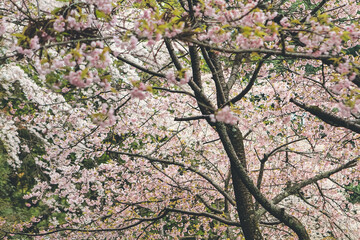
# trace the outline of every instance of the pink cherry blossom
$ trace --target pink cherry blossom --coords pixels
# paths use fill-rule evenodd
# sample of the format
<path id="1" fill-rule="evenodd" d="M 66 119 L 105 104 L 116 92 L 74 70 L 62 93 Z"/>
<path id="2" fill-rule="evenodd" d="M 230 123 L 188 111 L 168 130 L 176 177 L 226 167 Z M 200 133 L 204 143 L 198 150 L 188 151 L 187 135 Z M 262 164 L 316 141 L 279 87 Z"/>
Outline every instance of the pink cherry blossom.
<path id="1" fill-rule="evenodd" d="M 65 31 L 65 25 L 64 18 L 61 16 L 55 20 L 53 26 L 55 31 L 61 32 Z"/>
<path id="2" fill-rule="evenodd" d="M 235 116 L 234 115 L 231 110 L 229 106 L 225 106 L 225 107 L 219 110 L 216 114 L 217 115 L 211 115 L 210 117 L 213 122 L 217 121 L 227 123 L 225 124 L 235 125 L 239 119 Z"/>
<path id="3" fill-rule="evenodd" d="M 175 84 L 177 83 L 175 75 L 173 71 L 170 71 L 166 73 L 166 79 L 171 83 Z"/>
<path id="4" fill-rule="evenodd" d="M 146 92 L 145 92 L 142 90 L 136 87 L 132 89 L 130 93 L 133 98 L 139 98 L 140 100 L 144 100 L 146 97 Z"/>
<path id="5" fill-rule="evenodd" d="M 27 234 L 38 235 L 33 239 L 182 239 L 188 237 L 208 239 L 216 237 L 227 239 L 357 239 L 360 233 L 360 209 L 349 200 L 356 192 L 348 186 L 358 186 L 356 180 L 360 178 L 359 165 L 356 161 L 359 155 L 358 123 L 360 108 L 358 47 L 360 27 L 356 20 L 360 9 L 356 2 L 312 1 L 312 7 L 301 1 L 275 1 L 271 2 L 220 0 L 182 1 L 103 0 L 59 1 L 41 0 L 16 1 L 4 0 L 0 2 L 0 46 L 3 60 L 0 69 L 0 85 L 3 105 L 0 114 L 0 140 L 3 147 L 3 157 L 12 170 L 12 176 L 21 182 L 34 177 L 23 190 L 13 186 L 19 195 L 24 191 L 24 208 L 29 207 L 34 216 L 22 216 L 21 222 L 6 216 L 0 227 L 9 232 L 8 237 Z M 31 160 L 38 171 L 29 171 L 21 166 Z M 69 231 L 65 229 L 83 229 L 92 231 Z M 43 208 L 47 215 L 42 217 Z"/>
<path id="6" fill-rule="evenodd" d="M 36 36 L 30 40 L 30 48 L 34 50 L 36 50 L 40 48 L 39 40 L 38 36 Z"/>
<path id="7" fill-rule="evenodd" d="M 6 31 L 6 22 L 5 18 L 1 18 L 3 19 L 0 19 L 0 36 L 4 35 Z"/>

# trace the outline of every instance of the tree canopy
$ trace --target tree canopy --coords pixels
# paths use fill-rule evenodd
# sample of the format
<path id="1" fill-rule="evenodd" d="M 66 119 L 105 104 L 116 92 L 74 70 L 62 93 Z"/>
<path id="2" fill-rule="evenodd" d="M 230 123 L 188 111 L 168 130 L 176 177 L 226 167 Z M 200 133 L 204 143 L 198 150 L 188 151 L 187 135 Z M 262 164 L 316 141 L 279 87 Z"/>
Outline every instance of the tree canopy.
<path id="1" fill-rule="evenodd" d="M 246 1 L 238 0 L 103 0 L 3 0 L 0 4 L 0 94 L 1 98 L 0 125 L 0 171 L 3 177 L 0 181 L 0 236 L 6 239 L 284 239 L 357 239 L 360 234 L 360 170 L 359 166 L 360 100 L 359 24 L 360 6 L 356 0 L 281 0 Z"/>

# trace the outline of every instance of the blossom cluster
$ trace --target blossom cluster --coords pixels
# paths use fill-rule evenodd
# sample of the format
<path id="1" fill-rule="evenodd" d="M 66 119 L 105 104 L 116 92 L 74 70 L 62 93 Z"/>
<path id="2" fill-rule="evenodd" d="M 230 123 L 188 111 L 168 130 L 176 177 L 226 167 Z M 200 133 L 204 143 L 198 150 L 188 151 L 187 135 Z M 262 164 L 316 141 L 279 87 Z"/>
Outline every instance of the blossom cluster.
<path id="1" fill-rule="evenodd" d="M 141 99 L 139 100 L 143 100 L 145 99 L 147 95 L 147 91 L 149 87 L 144 84 L 145 83 L 140 82 L 138 87 L 135 87 L 131 90 L 130 95 L 131 93 L 131 97 Z"/>
<path id="2" fill-rule="evenodd" d="M 238 117 L 234 116 L 234 115 L 229 106 L 225 106 L 225 107 L 219 110 L 215 115 L 213 114 L 210 115 L 210 118 L 212 122 L 223 122 L 227 124 L 234 125 L 238 122 Z"/>
<path id="3" fill-rule="evenodd" d="M 0 21 L 0 38 L 4 33 L 5 35 L 6 29 L 6 22 L 5 18 L 1 18 Z"/>
<path id="4" fill-rule="evenodd" d="M 177 74 L 179 75 L 183 75 L 183 77 L 178 80 L 177 77 L 173 71 L 168 71 L 165 75 L 167 80 L 171 83 L 174 84 L 179 85 L 183 85 L 189 82 L 192 76 L 190 72 L 189 71 L 185 71 L 181 74 Z"/>
<path id="5" fill-rule="evenodd" d="M 16 168 L 21 166 L 21 162 L 18 156 L 20 152 L 20 141 L 14 121 L 9 117 L 6 117 L 2 114 L 0 114 L 0 141 L 3 142 L 8 153 L 10 158 L 8 160 L 9 165 L 15 168 Z"/>
<path id="6" fill-rule="evenodd" d="M 210 121 L 228 124 L 246 134 L 244 144 L 249 177 L 255 179 L 259 173 L 259 157 L 271 153 L 271 162 L 267 160 L 261 187 L 264 196 L 271 199 L 284 192 L 287 181 L 300 182 L 358 155 L 358 140 L 355 134 L 324 124 L 319 125 L 319 120 L 304 112 L 289 101 L 291 97 L 299 97 L 305 104 L 326 106 L 336 114 L 350 118 L 360 111 L 360 100 L 347 98 L 355 86 L 352 82 L 357 76 L 353 71 L 354 57 L 344 61 L 340 59 L 332 68 L 315 59 L 318 54 L 340 53 L 339 49 L 355 43 L 359 33 L 357 24 L 335 28 L 336 22 L 324 21 L 322 16 L 306 17 L 309 12 L 293 11 L 295 0 L 280 4 L 285 17 L 277 16 L 277 5 L 266 7 L 256 1 L 199 0 L 194 8 L 194 17 L 189 17 L 190 11 L 186 1 L 179 1 L 180 11 L 161 5 L 159 1 L 117 1 L 80 0 L 73 3 L 64 3 L 66 11 L 59 14 L 50 14 L 51 10 L 40 12 L 51 20 L 49 36 L 42 36 L 41 30 L 27 38 L 25 44 L 12 47 L 26 56 L 17 65 L 28 63 L 35 67 L 27 69 L 35 79 L 24 78 L 20 67 L 4 68 L 0 70 L 0 82 L 6 94 L 11 94 L 19 81 L 22 96 L 36 105 L 35 113 L 12 118 L 23 106 L 16 108 L 9 102 L 0 114 L 0 138 L 11 158 L 32 150 L 17 137 L 18 124 L 37 133 L 43 143 L 46 154 L 35 158 L 36 164 L 47 177 L 46 181 L 39 180 L 25 197 L 29 207 L 40 201 L 54 211 L 64 213 L 66 224 L 62 225 L 51 215 L 54 227 L 84 227 L 103 229 L 126 226 L 132 219 L 151 218 L 168 206 L 197 213 L 208 211 L 208 206 L 217 206 L 224 216 L 236 222 L 239 214 L 231 200 L 236 194 L 229 197 L 218 189 L 232 190 L 229 180 L 229 159 L 221 145 L 216 128 L 209 128 L 206 121 L 174 122 L 172 117 L 182 114 L 195 116 L 221 105 L 220 101 L 242 91 L 252 73 L 256 80 L 250 91 L 234 107 L 226 106 L 209 115 Z M 320 219 L 330 222 L 338 213 L 334 211 L 325 216 L 318 210 L 325 209 L 333 199 L 322 200 L 326 194 L 338 197 L 334 204 L 345 202 L 343 194 L 332 183 L 325 186 L 319 181 L 315 190 L 304 188 L 303 194 L 316 208 L 310 209 L 300 200 L 291 202 L 289 197 L 282 202 L 287 211 L 302 221 L 307 228 Z M 170 213 L 166 219 L 145 227 L 152 233 L 162 229 L 176 240 L 185 230 L 229 232 L 241 238 L 240 228 L 233 232 L 226 224 L 216 223 L 209 218 L 195 225 L 184 214 L 177 225 L 183 229 L 168 227 L 178 215 Z M 195 72 L 200 71 L 202 84 L 186 86 L 192 78 L 193 56 L 188 54 L 189 46 L 194 46 L 201 62 Z M 263 237 L 272 236 L 277 239 L 290 237 L 271 229 L 262 229 Z M 173 62 L 164 38 L 173 44 L 175 54 L 183 68 Z M 144 233 L 144 226 L 140 225 L 120 233 L 130 240 L 134 231 Z M 237 51 L 252 49 L 252 54 L 236 64 Z M 232 79 L 231 75 L 237 79 L 233 82 L 229 80 L 221 96 L 218 86 L 223 86 L 219 79 Z M 48 86 L 53 74 L 60 83 L 47 89 L 33 85 Z M 3 17 L 0 21 L 0 33 L 10 30 Z M 148 84 L 160 86 L 152 98 L 148 97 L 151 88 Z M 269 52 L 270 57 L 262 65 L 257 61 L 264 56 L 264 52 Z M 225 196 L 229 201 L 229 208 L 222 209 Z M 132 157 L 141 154 L 151 155 L 151 159 Z M 333 176 L 343 186 L 342 176 Z M 307 222 L 317 210 L 316 220 Z M 38 216 L 31 219 L 35 224 L 42 218 Z M 332 229 L 322 225 L 319 232 Z M 52 42 L 47 46 L 43 46 L 45 38 Z M 298 141 L 300 136 L 307 137 L 306 142 Z M 182 92 L 164 88 L 182 88 Z M 171 70 L 175 64 L 178 71 Z"/>
<path id="7" fill-rule="evenodd" d="M 94 123 L 95 123 L 102 127 L 113 126 L 116 122 L 116 116 L 114 115 L 115 113 L 113 107 L 109 107 L 108 105 L 104 103 L 102 106 L 101 112 L 99 114 L 95 114 Z"/>

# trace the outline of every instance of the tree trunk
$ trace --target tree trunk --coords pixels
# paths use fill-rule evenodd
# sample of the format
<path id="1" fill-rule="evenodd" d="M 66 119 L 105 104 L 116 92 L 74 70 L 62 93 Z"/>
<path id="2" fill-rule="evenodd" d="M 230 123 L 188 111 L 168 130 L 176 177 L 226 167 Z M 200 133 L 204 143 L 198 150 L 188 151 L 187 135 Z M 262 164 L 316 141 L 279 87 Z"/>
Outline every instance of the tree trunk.
<path id="1" fill-rule="evenodd" d="M 252 200 L 252 196 L 246 187 L 242 182 L 237 172 L 236 168 L 232 162 L 230 162 L 231 166 L 232 179 L 238 213 L 242 228 L 245 239 L 252 240 L 263 239 L 259 227 L 258 223 L 255 216 L 254 204 Z M 243 137 L 240 131 L 237 127 L 226 128 L 233 146 L 236 151 L 238 157 L 241 161 L 242 165 L 246 168 L 246 163 L 245 152 L 243 142 Z"/>

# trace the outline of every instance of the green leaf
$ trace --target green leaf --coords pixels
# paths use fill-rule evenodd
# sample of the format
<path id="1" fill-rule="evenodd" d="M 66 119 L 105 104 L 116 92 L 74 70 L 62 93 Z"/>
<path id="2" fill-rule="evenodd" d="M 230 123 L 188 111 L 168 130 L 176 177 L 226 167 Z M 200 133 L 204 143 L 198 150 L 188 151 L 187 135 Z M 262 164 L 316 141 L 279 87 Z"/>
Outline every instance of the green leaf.
<path id="1" fill-rule="evenodd" d="M 102 19 L 108 19 L 109 17 L 107 14 L 102 11 L 101 11 L 97 9 L 95 15 L 96 13 L 96 17 Z"/>

